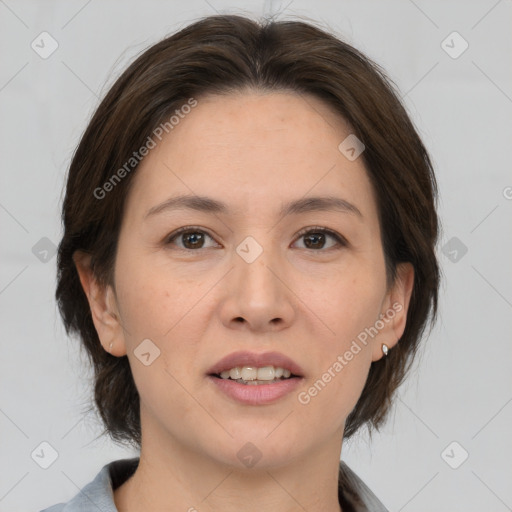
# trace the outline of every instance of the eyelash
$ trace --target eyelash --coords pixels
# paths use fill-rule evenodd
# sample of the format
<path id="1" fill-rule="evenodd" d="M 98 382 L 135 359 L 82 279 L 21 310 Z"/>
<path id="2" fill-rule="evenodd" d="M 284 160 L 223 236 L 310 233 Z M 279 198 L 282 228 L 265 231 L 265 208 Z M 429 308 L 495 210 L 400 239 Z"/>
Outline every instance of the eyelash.
<path id="1" fill-rule="evenodd" d="M 305 249 L 314 252 L 324 252 L 346 246 L 349 244 L 344 237 L 336 232 L 324 227 L 316 226 L 311 227 L 305 228 L 297 234 L 297 239 L 311 233 L 321 233 L 330 236 L 336 240 L 338 247 L 334 246 L 327 249 Z M 201 233 L 206 235 L 213 239 L 213 238 L 210 234 L 199 227 L 195 226 L 187 226 L 180 228 L 169 235 L 165 240 L 165 244 L 169 245 L 183 233 Z M 190 249 L 179 247 L 176 249 L 189 252 L 198 251 L 206 248 Z"/>

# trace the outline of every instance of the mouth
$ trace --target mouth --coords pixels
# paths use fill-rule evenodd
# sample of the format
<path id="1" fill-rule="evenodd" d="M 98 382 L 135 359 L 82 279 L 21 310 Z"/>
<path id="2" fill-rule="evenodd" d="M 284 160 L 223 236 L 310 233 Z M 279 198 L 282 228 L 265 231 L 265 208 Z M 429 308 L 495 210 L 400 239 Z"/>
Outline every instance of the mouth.
<path id="1" fill-rule="evenodd" d="M 299 378 L 304 377 L 304 371 L 297 363 L 287 356 L 278 352 L 272 352 L 258 353 L 246 351 L 239 351 L 230 354 L 220 360 L 212 367 L 207 371 L 207 375 L 217 378 L 224 379 L 229 379 L 245 383 L 264 384 L 270 382 L 293 378 Z"/>
<path id="2" fill-rule="evenodd" d="M 258 368 L 249 366 L 244 366 L 242 367 L 236 367 L 217 373 L 212 373 L 208 376 L 218 379 L 233 381 L 239 384 L 248 385 L 267 385 L 292 379 L 301 379 L 303 376 L 294 374 L 288 369 L 280 367 L 268 366 Z"/>
<path id="3" fill-rule="evenodd" d="M 289 357 L 277 352 L 258 353 L 243 351 L 230 354 L 219 361 L 209 370 L 206 375 L 213 384 L 215 388 L 230 398 L 240 403 L 250 405 L 261 405 L 273 403 L 287 395 L 303 382 L 305 377 L 303 369 Z"/>
<path id="4" fill-rule="evenodd" d="M 207 377 L 210 381 L 215 389 L 230 400 L 242 405 L 261 406 L 275 403 L 295 391 L 304 379 L 294 375 L 289 377 L 263 381 L 258 379 L 250 380 L 246 381 L 238 379 L 234 380 L 228 377 L 224 378 L 216 374 L 212 374 Z"/>

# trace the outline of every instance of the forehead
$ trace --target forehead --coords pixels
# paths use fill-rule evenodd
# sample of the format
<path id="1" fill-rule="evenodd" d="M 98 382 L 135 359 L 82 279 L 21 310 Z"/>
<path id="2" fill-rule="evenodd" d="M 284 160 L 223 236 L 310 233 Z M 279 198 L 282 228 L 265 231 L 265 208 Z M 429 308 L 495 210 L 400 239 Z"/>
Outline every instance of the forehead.
<path id="1" fill-rule="evenodd" d="M 287 92 L 243 92 L 226 95 L 213 95 L 197 98 L 197 105 L 176 124 L 149 153 L 138 167 L 131 192 L 129 211 L 139 210 L 138 215 L 174 194 L 195 194 L 227 199 L 235 213 L 252 211 L 256 213 L 265 205 L 276 203 L 276 212 L 280 203 L 306 196 L 337 195 L 358 206 L 365 217 L 376 215 L 373 193 L 362 158 L 350 161 L 338 149 L 339 144 L 351 133 L 349 124 L 321 100 L 313 96 Z"/>

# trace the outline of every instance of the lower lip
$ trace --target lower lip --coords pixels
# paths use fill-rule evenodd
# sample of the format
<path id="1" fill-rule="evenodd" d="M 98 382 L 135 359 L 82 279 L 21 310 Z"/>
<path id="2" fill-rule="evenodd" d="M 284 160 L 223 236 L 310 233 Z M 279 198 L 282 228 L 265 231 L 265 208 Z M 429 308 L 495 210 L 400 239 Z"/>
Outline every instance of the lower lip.
<path id="1" fill-rule="evenodd" d="M 303 379 L 301 378 L 292 378 L 269 384 L 249 385 L 242 384 L 230 379 L 224 379 L 211 376 L 207 376 L 220 390 L 233 399 L 241 403 L 251 405 L 261 405 L 273 403 L 291 392 L 297 388 Z"/>

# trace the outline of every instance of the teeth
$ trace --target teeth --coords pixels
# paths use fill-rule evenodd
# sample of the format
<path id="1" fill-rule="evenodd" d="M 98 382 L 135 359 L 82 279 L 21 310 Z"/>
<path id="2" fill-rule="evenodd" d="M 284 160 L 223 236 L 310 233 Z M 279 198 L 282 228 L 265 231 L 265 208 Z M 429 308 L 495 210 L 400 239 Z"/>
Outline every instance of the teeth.
<path id="1" fill-rule="evenodd" d="M 258 368 L 254 367 L 243 367 L 241 370 L 241 378 L 245 381 L 252 381 L 257 379 L 258 372 Z"/>
<path id="2" fill-rule="evenodd" d="M 240 379 L 241 377 L 241 368 L 240 368 L 237 367 L 222 373 L 227 373 L 229 377 L 230 378 L 234 380 Z"/>
<path id="3" fill-rule="evenodd" d="M 279 367 L 267 366 L 259 368 L 250 366 L 246 366 L 242 367 L 237 367 L 221 372 L 220 375 L 222 379 L 228 379 L 246 381 L 271 381 L 283 378 L 289 378 L 291 374 L 290 370 Z"/>

